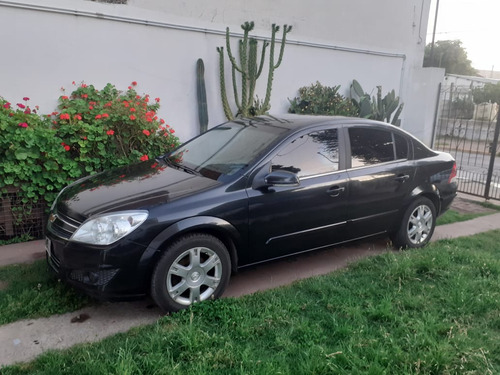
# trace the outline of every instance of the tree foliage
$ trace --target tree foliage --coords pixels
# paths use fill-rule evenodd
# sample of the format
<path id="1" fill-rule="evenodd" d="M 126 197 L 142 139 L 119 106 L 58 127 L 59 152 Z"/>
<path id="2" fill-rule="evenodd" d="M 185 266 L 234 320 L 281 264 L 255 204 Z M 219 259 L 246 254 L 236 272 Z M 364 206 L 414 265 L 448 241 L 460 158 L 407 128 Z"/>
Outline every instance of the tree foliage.
<path id="1" fill-rule="evenodd" d="M 445 40 L 435 42 L 434 46 L 432 60 L 431 57 L 431 44 L 428 44 L 425 49 L 424 62 L 424 67 L 438 67 L 445 68 L 447 74 L 467 75 L 472 76 L 477 75 L 477 70 L 472 67 L 471 62 L 467 57 L 467 53 L 460 40 Z"/>
<path id="2" fill-rule="evenodd" d="M 481 88 L 473 88 L 473 99 L 476 104 L 478 104 L 486 102 L 490 102 L 500 104 L 500 83 L 495 84 L 491 83 L 487 83 Z"/>

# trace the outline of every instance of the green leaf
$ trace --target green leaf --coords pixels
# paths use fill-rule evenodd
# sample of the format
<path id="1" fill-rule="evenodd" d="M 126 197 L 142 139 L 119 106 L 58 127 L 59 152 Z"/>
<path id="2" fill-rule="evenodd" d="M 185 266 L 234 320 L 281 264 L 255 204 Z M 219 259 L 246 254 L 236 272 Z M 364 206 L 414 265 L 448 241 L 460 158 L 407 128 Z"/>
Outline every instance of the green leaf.
<path id="1" fill-rule="evenodd" d="M 17 148 L 15 152 L 15 156 L 17 160 L 25 160 L 27 159 L 29 154 L 29 150 L 24 148 Z"/>

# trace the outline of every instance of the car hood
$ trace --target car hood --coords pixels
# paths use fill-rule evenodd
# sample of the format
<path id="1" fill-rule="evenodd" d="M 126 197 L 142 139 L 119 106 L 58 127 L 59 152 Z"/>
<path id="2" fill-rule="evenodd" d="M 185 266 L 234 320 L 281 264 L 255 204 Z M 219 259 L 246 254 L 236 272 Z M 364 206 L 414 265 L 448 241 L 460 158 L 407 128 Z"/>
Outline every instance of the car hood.
<path id="1" fill-rule="evenodd" d="M 62 191 L 57 201 L 57 210 L 77 220 L 84 220 L 93 215 L 107 212 L 145 208 L 158 205 L 217 186 L 220 182 L 171 167 L 163 162 L 156 160 L 132 165 L 101 173 L 79 180 Z"/>

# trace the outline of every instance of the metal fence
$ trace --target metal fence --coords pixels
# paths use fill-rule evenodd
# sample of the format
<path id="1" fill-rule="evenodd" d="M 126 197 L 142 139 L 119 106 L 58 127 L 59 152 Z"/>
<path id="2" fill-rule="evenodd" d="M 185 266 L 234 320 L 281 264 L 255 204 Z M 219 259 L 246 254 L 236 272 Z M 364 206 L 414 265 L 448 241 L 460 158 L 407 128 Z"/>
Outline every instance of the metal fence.
<path id="1" fill-rule="evenodd" d="M 23 203 L 22 199 L 18 196 L 16 188 L 8 188 L 5 193 L 0 193 L 0 241 L 6 241 L 14 238 L 29 239 L 38 239 L 43 238 L 46 221 L 46 203 L 42 200 L 36 203 Z"/>
<path id="2" fill-rule="evenodd" d="M 432 147 L 437 150 L 448 152 L 457 160 L 457 167 L 458 191 L 490 199 L 500 200 L 500 149 L 499 144 L 500 116 L 498 116 L 498 106 L 491 103 L 473 104 L 471 87 L 451 86 L 442 86 L 440 96 L 439 109 L 434 130 L 434 139 Z"/>

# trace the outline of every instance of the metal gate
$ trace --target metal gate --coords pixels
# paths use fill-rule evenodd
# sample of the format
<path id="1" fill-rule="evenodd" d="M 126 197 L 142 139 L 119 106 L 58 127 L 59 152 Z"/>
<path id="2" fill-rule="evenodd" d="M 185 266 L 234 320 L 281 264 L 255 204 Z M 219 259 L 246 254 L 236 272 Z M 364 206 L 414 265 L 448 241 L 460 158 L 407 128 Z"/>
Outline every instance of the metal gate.
<path id="1" fill-rule="evenodd" d="M 475 105 L 472 99 L 472 91 L 470 87 L 452 85 L 442 87 L 440 91 L 439 109 L 434 126 L 434 138 L 432 147 L 437 150 L 448 152 L 456 159 L 457 167 L 458 191 L 490 199 L 500 199 L 500 149 L 499 144 L 500 116 L 498 116 L 498 104 L 486 103 Z"/>

